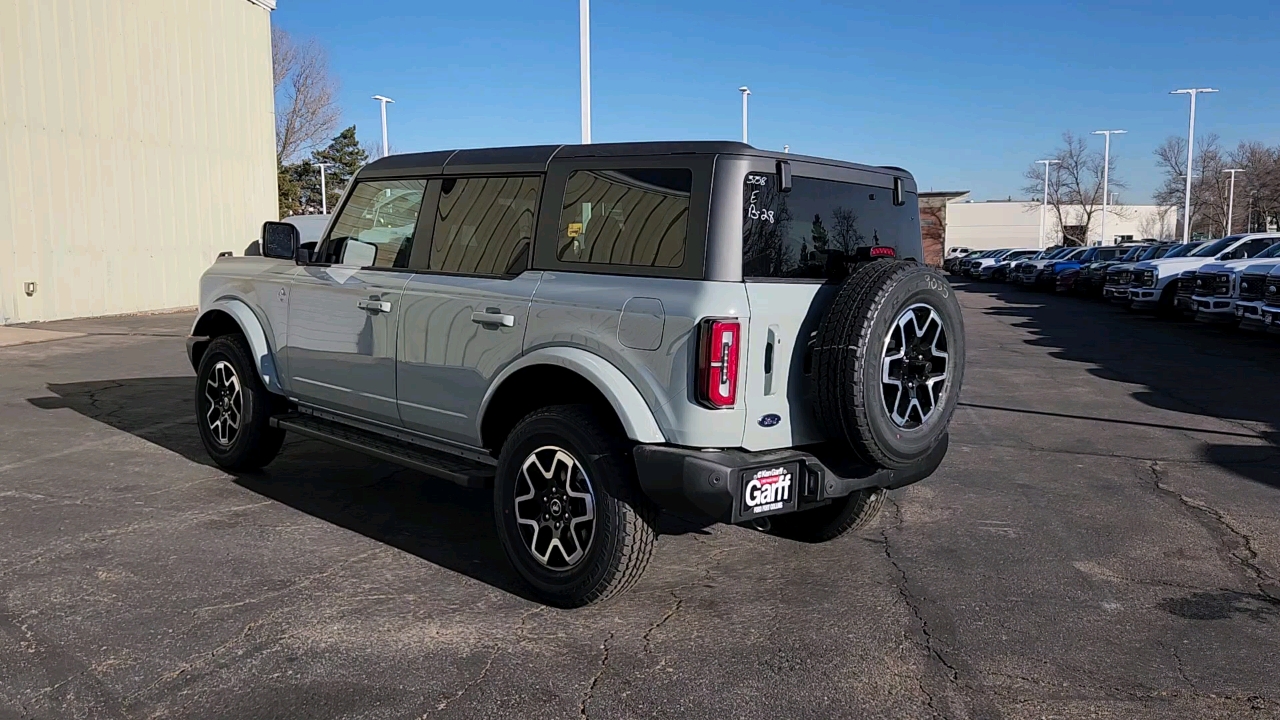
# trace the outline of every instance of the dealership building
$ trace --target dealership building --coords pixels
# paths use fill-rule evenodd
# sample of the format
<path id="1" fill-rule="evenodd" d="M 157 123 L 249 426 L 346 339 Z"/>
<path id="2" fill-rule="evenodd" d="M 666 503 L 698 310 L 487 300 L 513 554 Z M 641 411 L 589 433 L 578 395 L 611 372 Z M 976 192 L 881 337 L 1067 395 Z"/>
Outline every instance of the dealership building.
<path id="1" fill-rule="evenodd" d="M 0 3 L 0 324 L 195 306 L 198 278 L 221 250 L 242 251 L 258 234 L 261 223 L 277 215 L 270 15 L 275 0 L 10 0 Z"/>
<path id="2" fill-rule="evenodd" d="M 1039 246 L 1041 229 L 1041 204 L 1035 200 L 1017 200 L 973 202 L 967 192 L 937 193 L 946 196 L 944 237 L 946 248 L 963 247 L 973 249 L 1034 248 Z M 1177 208 L 1170 206 L 1146 205 L 1112 205 L 1107 213 L 1106 238 L 1102 236 L 1102 210 L 1096 210 L 1088 231 L 1088 245 L 1107 244 L 1146 239 L 1173 239 L 1176 233 Z M 1046 246 L 1063 244 L 1065 236 L 1078 237 L 1083 233 L 1083 207 L 1063 207 L 1063 220 L 1060 224 L 1054 208 L 1049 207 L 1045 214 L 1044 230 Z"/>

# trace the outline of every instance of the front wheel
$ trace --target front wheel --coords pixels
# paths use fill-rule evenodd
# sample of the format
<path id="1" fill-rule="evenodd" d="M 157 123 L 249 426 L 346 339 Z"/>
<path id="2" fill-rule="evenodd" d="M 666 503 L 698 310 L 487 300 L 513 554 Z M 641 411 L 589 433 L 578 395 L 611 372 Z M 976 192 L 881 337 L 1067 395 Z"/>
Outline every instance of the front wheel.
<path id="1" fill-rule="evenodd" d="M 557 607 L 578 607 L 606 600 L 635 584 L 650 560 L 655 540 L 655 510 L 640 493 L 625 439 L 601 413 L 587 406 L 556 406 L 533 412 L 516 425 L 501 449 L 494 490 L 495 518 L 499 537 L 511 563 L 542 600 Z"/>
<path id="2" fill-rule="evenodd" d="M 269 419 L 281 399 L 267 391 L 258 374 L 246 341 L 238 335 L 224 335 L 212 340 L 200 361 L 195 394 L 198 428 L 206 451 L 219 466 L 231 471 L 246 471 L 258 469 L 270 462 L 280 452 L 285 432 L 270 426 Z"/>

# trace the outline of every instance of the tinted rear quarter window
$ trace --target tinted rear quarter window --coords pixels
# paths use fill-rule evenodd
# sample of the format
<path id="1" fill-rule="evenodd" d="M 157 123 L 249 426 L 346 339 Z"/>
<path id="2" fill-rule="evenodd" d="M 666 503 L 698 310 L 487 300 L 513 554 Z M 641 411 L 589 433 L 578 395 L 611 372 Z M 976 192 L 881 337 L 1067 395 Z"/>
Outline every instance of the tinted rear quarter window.
<path id="1" fill-rule="evenodd" d="M 775 174 L 749 173 L 744 182 L 743 213 L 743 277 L 751 278 L 839 280 L 847 273 L 848 258 L 857 248 L 881 245 L 896 247 L 900 257 L 915 254 L 900 251 L 913 246 L 902 241 L 920 242 L 916 218 L 917 196 L 906 192 L 903 206 L 894 206 L 892 189 L 793 175 L 791 192 L 779 193 Z"/>
<path id="2" fill-rule="evenodd" d="M 445 178 L 441 184 L 441 190 L 434 227 L 429 265 L 431 270 L 450 273 L 493 275 L 506 273 L 532 240 L 541 181 L 533 177 Z"/>
<path id="3" fill-rule="evenodd" d="M 652 168 L 647 169 L 597 170 L 578 170 L 569 174 L 561 211 L 555 258 L 563 262 L 666 268 L 679 268 L 685 263 L 693 172 L 684 168 Z"/>

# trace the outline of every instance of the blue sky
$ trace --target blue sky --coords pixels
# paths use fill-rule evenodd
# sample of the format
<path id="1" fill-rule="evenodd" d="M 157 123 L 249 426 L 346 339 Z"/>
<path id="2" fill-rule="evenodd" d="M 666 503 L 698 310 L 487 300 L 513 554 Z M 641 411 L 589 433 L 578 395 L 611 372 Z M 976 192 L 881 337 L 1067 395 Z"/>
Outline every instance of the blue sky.
<path id="1" fill-rule="evenodd" d="M 1167 136 L 1187 133 L 1187 99 L 1166 93 L 1178 87 L 1211 86 L 1223 91 L 1200 100 L 1196 133 L 1215 132 L 1230 146 L 1245 138 L 1280 145 L 1280 43 L 1275 37 L 1280 5 L 1272 0 L 1034 3 L 1021 2 L 877 3 L 781 1 L 760 3 L 707 0 L 594 0 L 592 4 L 593 138 L 596 142 L 671 139 L 737 139 L 740 135 L 740 85 L 751 86 L 750 138 L 752 145 L 876 164 L 898 164 L 913 172 L 922 189 L 967 189 L 979 200 L 1020 196 L 1025 168 L 1055 148 L 1064 130 L 1129 129 L 1112 143 L 1119 174 L 1129 183 L 1126 202 L 1146 202 L 1160 180 L 1150 152 Z M 324 45 L 340 82 L 344 124 L 356 124 L 362 141 L 380 135 L 376 92 L 398 101 L 388 109 L 391 144 L 396 151 L 579 141 L 577 0 L 380 1 L 280 0 L 273 22 L 301 38 L 314 38 Z"/>

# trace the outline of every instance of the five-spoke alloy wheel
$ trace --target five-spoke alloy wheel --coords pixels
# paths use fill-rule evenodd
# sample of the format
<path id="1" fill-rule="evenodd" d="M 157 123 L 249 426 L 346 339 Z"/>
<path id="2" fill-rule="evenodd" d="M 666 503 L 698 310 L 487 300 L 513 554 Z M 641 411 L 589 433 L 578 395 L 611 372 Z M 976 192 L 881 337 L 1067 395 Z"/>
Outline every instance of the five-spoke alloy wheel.
<path id="1" fill-rule="evenodd" d="M 638 487 L 626 437 L 611 416 L 587 405 L 561 405 L 536 410 L 519 421 L 503 441 L 494 483 L 494 508 L 498 534 L 509 560 L 540 600 L 559 607 L 576 607 L 602 601 L 630 587 L 639 577 L 652 555 L 656 511 Z"/>
<path id="2" fill-rule="evenodd" d="M 198 368 L 195 393 L 197 424 L 206 451 L 219 466 L 232 471 L 245 471 L 257 469 L 268 463 L 278 454 L 284 440 L 284 431 L 270 426 L 270 415 L 280 409 L 284 399 L 270 393 L 263 384 L 246 341 L 240 335 L 222 335 L 211 340 L 201 356 Z"/>
<path id="3" fill-rule="evenodd" d="M 224 360 L 218 360 L 214 365 L 210 376 L 205 382 L 204 392 L 208 405 L 205 414 L 205 420 L 214 439 L 221 446 L 230 447 L 238 434 L 243 414 L 243 395 L 239 378 L 230 363 Z"/>
<path id="4" fill-rule="evenodd" d="M 939 313 L 928 303 L 916 303 L 902 311 L 885 339 L 882 362 L 882 384 L 884 407 L 896 426 L 905 429 L 912 429 L 923 425 L 938 407 L 947 376 L 949 358 L 946 331 Z"/>

